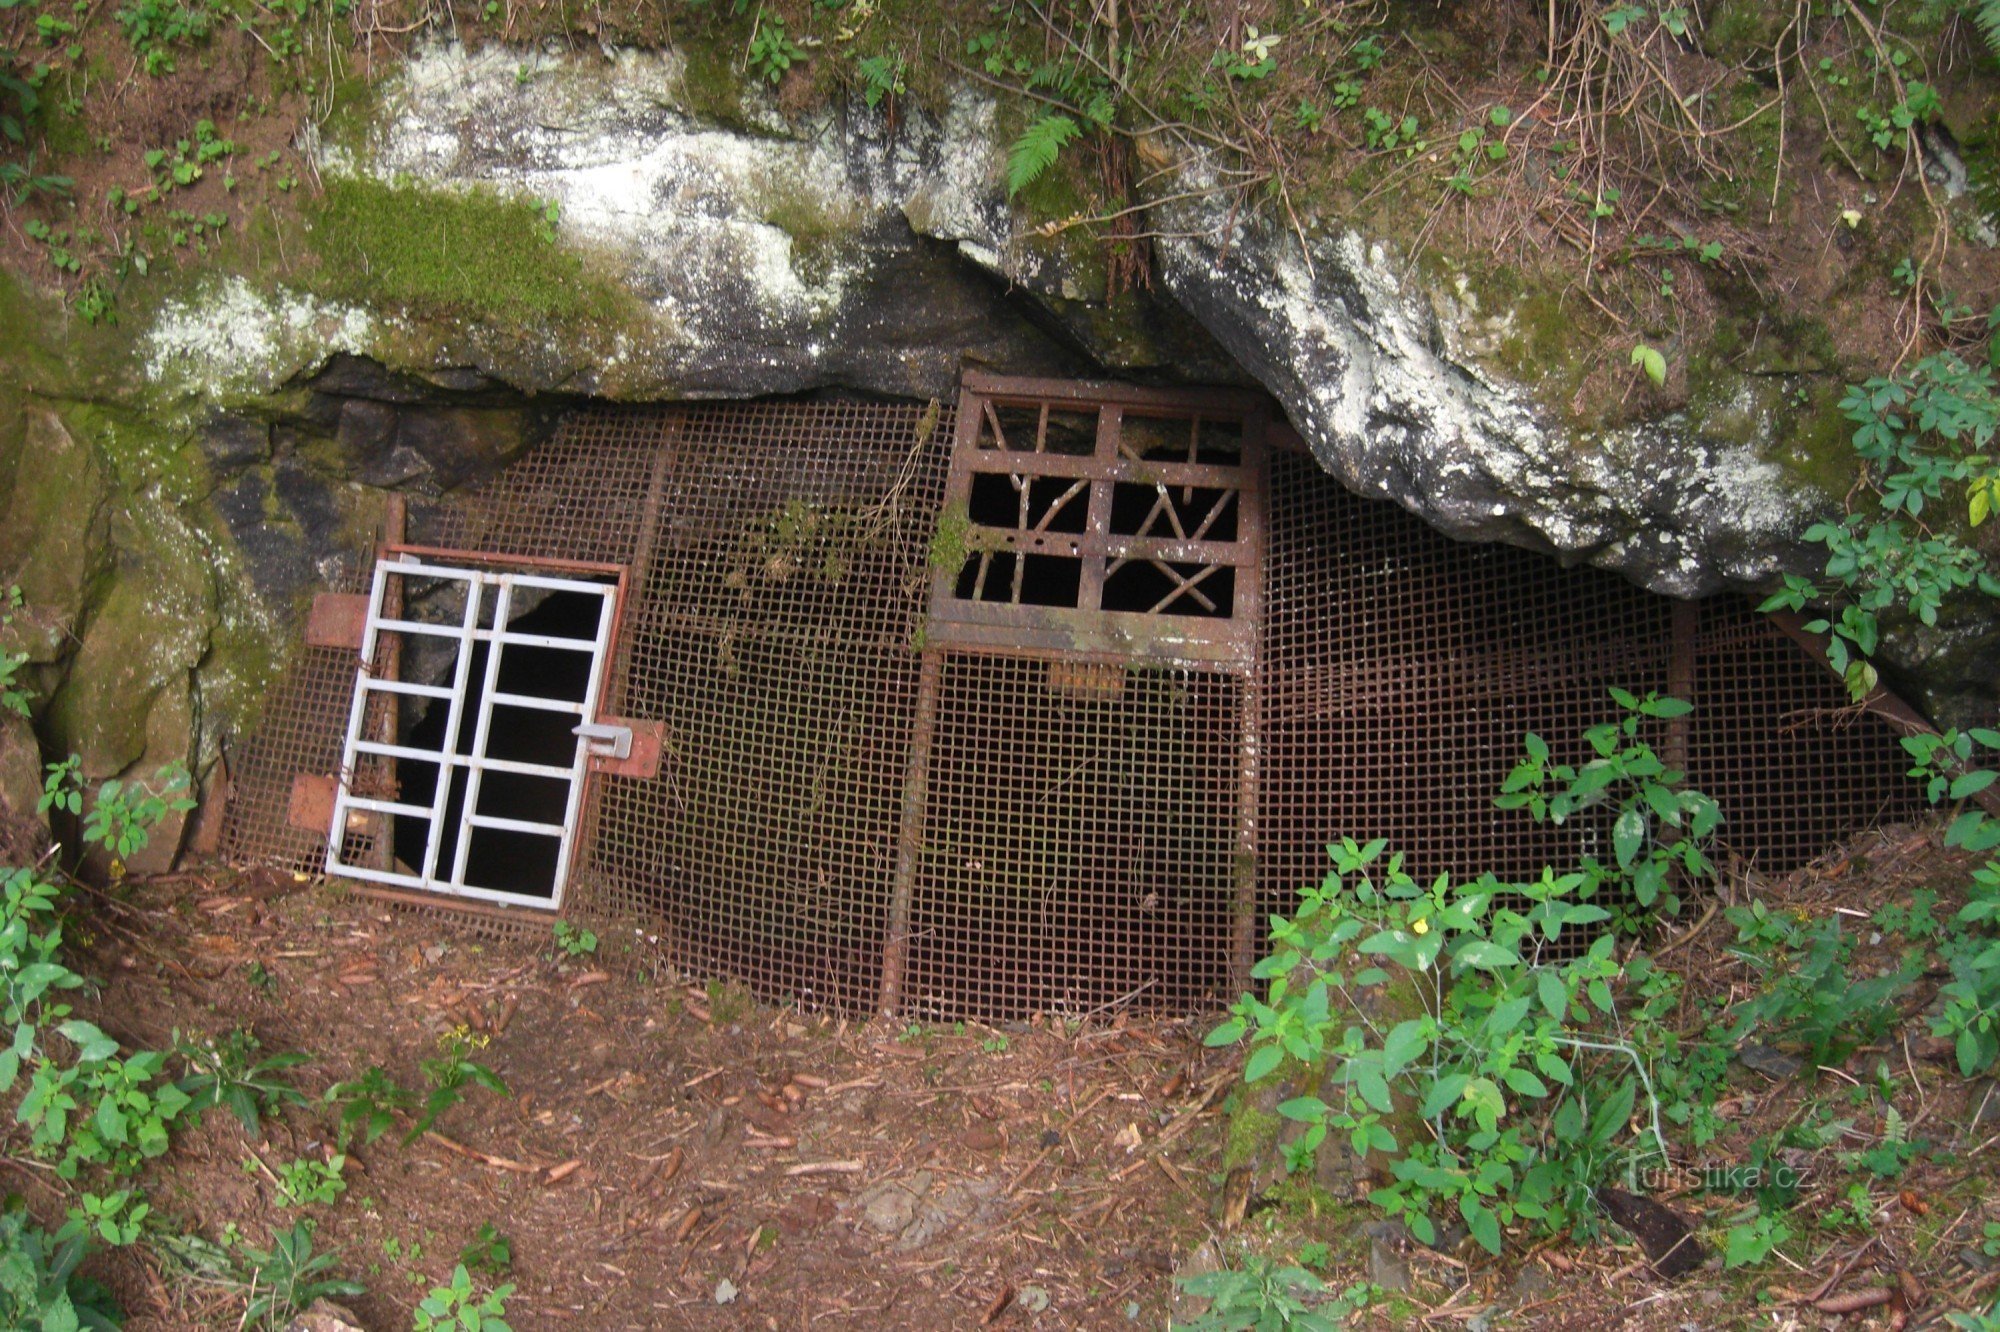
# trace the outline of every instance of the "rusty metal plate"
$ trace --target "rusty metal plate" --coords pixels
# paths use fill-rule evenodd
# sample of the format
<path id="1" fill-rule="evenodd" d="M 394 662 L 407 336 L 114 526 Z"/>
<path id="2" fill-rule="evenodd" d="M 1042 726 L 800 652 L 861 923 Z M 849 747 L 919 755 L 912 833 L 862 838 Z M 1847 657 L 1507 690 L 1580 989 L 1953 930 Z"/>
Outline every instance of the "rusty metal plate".
<path id="1" fill-rule="evenodd" d="M 363 643 L 368 613 L 368 599 L 366 595 L 324 591 L 314 597 L 304 638 L 308 646 L 358 651 Z"/>
<path id="2" fill-rule="evenodd" d="M 337 778 L 331 775 L 300 774 L 293 780 L 288 808 L 287 821 L 291 828 L 318 833 L 323 838 L 329 833 L 338 787 Z"/>

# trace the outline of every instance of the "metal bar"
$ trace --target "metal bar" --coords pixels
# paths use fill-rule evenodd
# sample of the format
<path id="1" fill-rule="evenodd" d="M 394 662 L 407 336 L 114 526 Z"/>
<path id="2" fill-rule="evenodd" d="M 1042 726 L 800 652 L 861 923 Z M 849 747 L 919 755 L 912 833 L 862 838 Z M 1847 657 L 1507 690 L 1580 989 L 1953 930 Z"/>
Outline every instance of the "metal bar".
<path id="1" fill-rule="evenodd" d="M 974 475 L 992 476 L 1072 478 L 1140 485 L 1196 486 L 1206 488 L 1231 488 L 1238 482 L 1241 465 L 1176 462 L 1077 454 L 1019 453 L 972 449 L 966 463 Z M 1104 409 L 1106 413 L 1123 413 L 1115 404 Z"/>
<path id="2" fill-rule="evenodd" d="M 453 683 L 447 705 L 447 717 L 444 729 L 444 745 L 449 750 L 455 749 L 463 717 L 463 708 L 472 652 L 472 635 L 479 622 L 484 580 L 477 575 L 459 574 L 468 582 L 461 637 L 454 667 Z M 449 770 L 440 773 L 434 797 L 432 820 L 433 836 L 429 839 L 420 873 L 420 882 L 429 883 L 435 879 L 445 812 L 451 785 Z"/>
<path id="3" fill-rule="evenodd" d="M 461 831 L 457 841 L 449 883 L 462 886 L 473 840 L 472 830 L 482 825 L 478 812 L 488 742 L 506 629 L 511 613 L 514 575 L 501 575 L 496 581 L 493 622 L 497 636 L 489 643 L 472 745 L 463 765 L 466 771 Z M 440 789 L 449 784 L 441 780 Z"/>
<path id="4" fill-rule="evenodd" d="M 589 776 L 588 746 L 581 736 L 576 741 L 573 778 L 570 785 L 558 846 L 552 904 L 559 908 L 564 900 L 577 845 L 579 818 Z M 605 588 L 600 594 L 607 599 L 599 615 L 593 670 L 589 673 L 582 715 L 586 722 L 598 720 L 609 661 L 612 636 L 620 622 L 621 613 L 617 589 Z M 622 574 L 617 588 L 624 587 Z"/>
<path id="5" fill-rule="evenodd" d="M 515 566 L 576 574 L 594 574 L 621 577 L 627 572 L 624 565 L 609 562 L 587 561 L 486 550 L 470 550 L 392 542 L 383 548 L 390 556 L 415 558 L 412 562 L 429 575 L 464 577 L 467 571 L 463 568 L 426 563 L 432 559 L 473 562 L 481 565 L 501 567 Z"/>
<path id="6" fill-rule="evenodd" d="M 385 499 L 383 526 L 383 544 L 403 541 L 407 535 L 407 502 L 403 494 L 392 492 Z M 392 697 L 382 709 L 382 718 L 377 740 L 384 745 L 393 746 L 399 738 L 401 706 Z M 375 840 L 375 868 L 386 870 L 393 869 L 395 857 L 395 827 L 392 819 Z M 393 635 L 383 647 L 380 676 L 389 680 L 399 680 L 401 663 L 401 638 Z M 400 618 L 403 613 L 401 581 L 392 579 L 385 589 L 383 612 L 386 618 Z M 384 769 L 386 790 L 399 793 L 398 774 L 395 755 L 385 755 Z"/>
<path id="7" fill-rule="evenodd" d="M 495 816 L 469 814 L 464 821 L 468 827 L 521 832 L 560 838 L 564 833 L 565 825 Z M 454 874 L 453 883 L 463 886 L 463 874 Z M 470 841 L 469 837 L 461 838 L 461 846 Z"/>
<path id="8" fill-rule="evenodd" d="M 1262 394 L 1232 389 L 1181 389 L 1145 387 L 1117 381 L 1086 381 L 1033 377 L 1010 377 L 969 369 L 961 374 L 961 387 L 1004 405 L 1038 406 L 1049 400 L 1092 404 L 1111 403 L 1184 411 L 1221 408 L 1247 412 L 1263 401 Z"/>
<path id="9" fill-rule="evenodd" d="M 357 691 L 379 692 L 442 699 L 452 697 L 449 686 L 434 686 L 365 676 L 357 682 Z"/>
<path id="10" fill-rule="evenodd" d="M 936 648 L 922 652 L 910 751 L 903 784 L 895 875 L 890 899 L 876 1012 L 886 1018 L 893 1018 L 901 1006 L 908 961 L 911 911 L 922 852 L 923 829 L 928 801 L 929 775 L 939 698 L 942 653 Z"/>
<path id="11" fill-rule="evenodd" d="M 433 813 L 429 807 L 414 805 L 402 802 L 364 797 L 352 797 L 344 803 L 352 809 L 430 819 Z"/>
<path id="12" fill-rule="evenodd" d="M 581 715 L 586 711 L 585 704 L 574 701 L 497 691 L 491 697 L 492 706 L 504 706 Z"/>

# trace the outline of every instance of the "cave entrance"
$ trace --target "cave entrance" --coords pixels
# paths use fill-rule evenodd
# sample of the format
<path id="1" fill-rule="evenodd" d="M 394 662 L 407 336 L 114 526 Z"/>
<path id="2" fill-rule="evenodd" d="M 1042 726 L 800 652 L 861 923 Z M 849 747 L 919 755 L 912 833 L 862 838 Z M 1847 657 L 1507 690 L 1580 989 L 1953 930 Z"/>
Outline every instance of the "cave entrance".
<path id="1" fill-rule="evenodd" d="M 333 805 L 331 827 L 372 831 L 370 838 L 329 838 L 325 871 L 382 885 L 493 902 L 555 909 L 562 904 L 589 760 L 601 742 L 618 738 L 598 721 L 598 707 L 617 610 L 615 574 L 551 564 L 539 569 L 447 553 L 390 550 L 375 565 Z"/>
<path id="2" fill-rule="evenodd" d="M 1525 876 L 1609 851 L 1609 827 L 1592 813 L 1540 826 L 1492 803 L 1532 731 L 1572 767 L 1590 760 L 1583 732 L 1611 714 L 1610 689 L 1673 694 L 1696 705 L 1648 739 L 1726 812 L 1719 858 L 1784 873 L 1859 830 L 1924 808 L 1897 738 L 1924 723 L 1883 695 L 1858 712 L 1825 664 L 1740 597 L 1681 603 L 1523 549 L 1451 541 L 1398 507 L 1346 491 L 1260 395 L 967 376 L 954 401 L 806 400 L 577 407 L 549 440 L 476 489 L 411 504 L 376 563 L 321 598 L 307 643 L 236 762 L 224 847 L 235 858 L 353 875 L 372 891 L 544 934 L 551 909 L 622 928 L 686 974 L 726 977 L 801 1005 L 942 1019 L 1096 1012 L 1125 1003 L 1178 1012 L 1211 1009 L 1241 993 L 1267 921 L 1325 874 L 1328 841 L 1385 839 L 1417 877 Z M 567 665 L 566 683 L 516 679 L 534 657 Z M 624 758 L 586 731 L 585 722 L 631 736 Z M 542 737 L 532 750 L 495 748 L 501 732 Z"/>

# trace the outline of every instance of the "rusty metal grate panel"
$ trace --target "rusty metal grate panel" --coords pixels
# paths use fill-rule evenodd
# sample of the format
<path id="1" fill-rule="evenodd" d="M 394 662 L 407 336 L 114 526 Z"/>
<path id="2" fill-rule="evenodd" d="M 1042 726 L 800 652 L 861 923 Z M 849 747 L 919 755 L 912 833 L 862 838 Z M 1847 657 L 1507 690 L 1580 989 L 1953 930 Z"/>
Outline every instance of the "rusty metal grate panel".
<path id="1" fill-rule="evenodd" d="M 833 404 L 690 409 L 679 413 L 671 468 L 660 485 L 656 519 L 634 563 L 643 564 L 622 673 L 624 714 L 667 724 L 667 753 L 657 782 L 607 780 L 600 789 L 589 862 L 604 908 L 657 918 L 673 958 L 689 970 L 731 976 L 803 1003 L 865 1010 L 875 997 L 899 821 L 932 530 L 942 488 L 952 416 L 934 405 Z M 600 448 L 587 421 L 565 434 L 565 448 Z"/>
<path id="2" fill-rule="evenodd" d="M 317 873 L 325 859 L 326 833 L 293 827 L 289 819 L 294 778 L 302 774 L 334 775 L 339 771 L 344 728 L 353 689 L 355 653 L 338 648 L 302 646 L 266 701 L 260 725 L 250 740 L 230 751 L 231 791 L 219 853 L 230 862 L 263 864 L 294 873 Z M 367 576 L 357 563 L 335 575 L 333 590 L 352 594 L 367 590 Z M 353 838 L 349 849 L 360 852 L 366 843 Z"/>
<path id="3" fill-rule="evenodd" d="M 1139 390 L 968 375 L 961 398 L 931 594 L 931 635 L 940 644 L 1003 650 L 1094 652 L 1168 663 L 1253 663 L 1261 605 L 1262 479 L 1267 402 L 1252 395 Z"/>
<path id="4" fill-rule="evenodd" d="M 657 777 L 598 775 L 589 785 L 567 911 L 632 924 L 684 972 L 732 978 L 805 1005 L 954 1016 L 1091 1011 L 1124 1001 L 1176 1011 L 1220 1003 L 1241 983 L 1260 919 L 1325 871 L 1324 843 L 1341 834 L 1389 839 L 1419 872 L 1528 874 L 1595 849 L 1605 832 L 1587 818 L 1546 830 L 1490 804 L 1529 729 L 1579 759 L 1581 730 L 1608 715 L 1608 686 L 1685 690 L 1699 711 L 1658 743 L 1725 805 L 1729 850 L 1766 870 L 1785 870 L 1867 823 L 1919 812 L 1891 723 L 1845 709 L 1839 684 L 1775 626 L 1732 599 L 1688 608 L 1515 549 L 1452 543 L 1393 506 L 1357 499 L 1291 448 L 1258 460 L 1261 402 L 1144 390 L 973 379 L 965 411 L 919 403 L 739 403 L 575 411 L 551 441 L 475 492 L 412 511 L 413 543 L 625 566 L 631 581 L 604 706 L 664 734 Z M 324 838 L 284 822 L 293 774 L 336 770 L 355 653 L 310 647 L 274 696 L 263 729 L 237 752 L 225 850 L 304 871 L 321 862 Z M 1113 540 L 1196 542 L 1240 580 L 1228 613 L 1155 617 L 1199 626 L 1180 636 L 1092 628 L 1122 549 Z M 1031 598 L 957 596 L 968 563 L 1051 535 L 1103 541 L 1072 606 L 1037 606 Z M 1015 506 L 970 540 L 951 497 L 954 441 L 965 481 L 986 466 Z M 1202 427 L 1207 414 L 1239 423 L 1237 449 Z M 348 835 L 350 857 L 386 853 L 361 829 Z M 1133 456 L 1121 424 L 1149 421 Z"/>
<path id="5" fill-rule="evenodd" d="M 1808 863 L 1836 841 L 1862 828 L 1920 818 L 1928 811 L 1891 721 L 1851 706 L 1842 682 L 1743 600 L 1717 597 L 1697 607 L 1687 764 L 1693 780 L 1718 801 L 1729 820 L 1721 833 L 1724 847 L 1764 873 L 1784 873 Z"/>
<path id="6" fill-rule="evenodd" d="M 901 987 L 904 1011 L 939 1019 L 1046 1011 L 1081 1015 L 1127 1000 L 1178 1011 L 1209 1007 L 1230 997 L 1230 948 L 1240 862 L 1237 819 L 1243 680 L 1221 672 L 1138 666 L 1101 666 L 1084 678 L 1047 659 L 946 653 L 943 660 L 922 838 L 911 908 L 908 970 Z"/>
<path id="7" fill-rule="evenodd" d="M 1912 817 L 1922 806 L 1890 724 L 1845 708 L 1840 684 L 1773 625 L 1735 597 L 1712 598 L 1693 615 L 1600 570 L 1565 570 L 1524 550 L 1453 543 L 1395 507 L 1351 496 L 1301 453 L 1278 453 L 1272 459 L 1259 846 L 1263 909 L 1288 910 L 1299 886 L 1324 874 L 1324 843 L 1338 835 L 1387 838 L 1420 878 L 1438 873 L 1524 875 L 1601 851 L 1605 829 L 1585 818 L 1565 828 L 1537 828 L 1523 814 L 1493 809 L 1491 798 L 1520 756 L 1523 731 L 1541 734 L 1562 762 L 1587 758 L 1579 733 L 1614 711 L 1608 688 L 1685 690 L 1697 708 L 1687 732 L 1650 737 L 1664 755 L 1681 749 L 1690 781 L 1722 803 L 1725 848 L 1771 872 L 1793 869 L 1832 842 L 1878 819 Z M 1677 620 L 1687 659 L 1675 666 Z"/>

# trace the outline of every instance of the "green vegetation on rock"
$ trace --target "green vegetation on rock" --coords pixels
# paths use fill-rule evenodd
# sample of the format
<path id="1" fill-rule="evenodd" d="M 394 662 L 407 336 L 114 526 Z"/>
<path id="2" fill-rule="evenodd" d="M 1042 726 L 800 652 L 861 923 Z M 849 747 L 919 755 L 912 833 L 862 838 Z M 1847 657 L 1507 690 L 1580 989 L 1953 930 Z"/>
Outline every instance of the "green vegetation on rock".
<path id="1" fill-rule="evenodd" d="M 616 318 L 632 311 L 632 297 L 591 271 L 584 257 L 555 239 L 551 206 L 482 190 L 451 191 L 363 178 L 329 178 L 322 198 L 308 209 L 310 243 L 321 264 L 316 284 L 327 294 L 358 303 L 399 308 L 421 316 L 498 324 Z"/>

